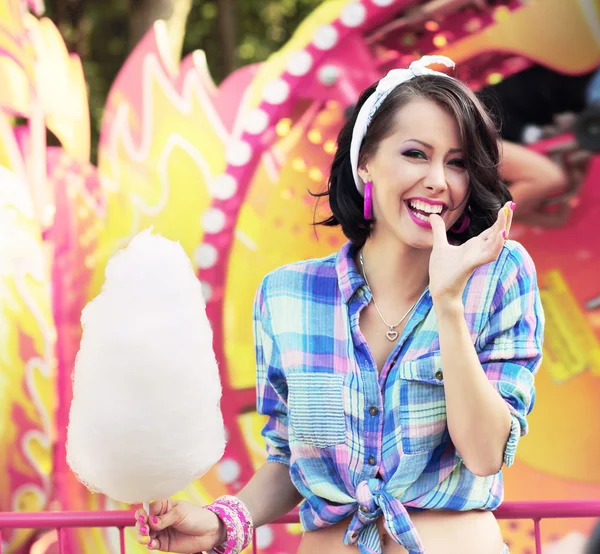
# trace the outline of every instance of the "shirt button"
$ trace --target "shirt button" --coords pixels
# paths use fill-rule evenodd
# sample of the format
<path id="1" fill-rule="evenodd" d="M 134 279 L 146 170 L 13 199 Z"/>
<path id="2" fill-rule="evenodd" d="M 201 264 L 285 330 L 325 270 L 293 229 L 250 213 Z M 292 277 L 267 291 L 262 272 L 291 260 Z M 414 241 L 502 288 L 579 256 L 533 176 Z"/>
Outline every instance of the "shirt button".
<path id="1" fill-rule="evenodd" d="M 439 370 L 435 373 L 435 377 L 438 381 L 442 381 L 444 377 L 443 374 L 444 373 L 440 370 Z"/>
<path id="2" fill-rule="evenodd" d="M 376 464 L 376 460 L 374 456 L 370 456 L 368 459 L 368 460 L 369 465 L 373 465 L 372 466 Z"/>
<path id="3" fill-rule="evenodd" d="M 370 415 L 375 416 L 377 416 L 379 412 L 378 408 L 374 406 L 369 409 L 369 411 Z"/>

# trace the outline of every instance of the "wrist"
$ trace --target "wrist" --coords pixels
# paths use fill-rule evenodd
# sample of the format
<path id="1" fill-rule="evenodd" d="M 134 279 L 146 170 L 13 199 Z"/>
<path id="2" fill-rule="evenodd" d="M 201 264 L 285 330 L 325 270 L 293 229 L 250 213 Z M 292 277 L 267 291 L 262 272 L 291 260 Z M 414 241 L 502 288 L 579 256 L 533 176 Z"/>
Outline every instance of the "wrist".
<path id="1" fill-rule="evenodd" d="M 218 498 L 211 504 L 205 508 L 216 515 L 219 521 L 219 527 L 216 535 L 219 542 L 214 546 L 213 551 L 217 554 L 239 554 L 251 543 L 253 532 L 253 525 L 251 517 L 246 507 L 238 498 L 229 495 L 225 495 Z"/>
<path id="2" fill-rule="evenodd" d="M 438 297 L 432 297 L 433 307 L 437 317 L 464 317 L 464 305 L 461 297 L 447 296 L 442 296 Z"/>
<path id="3" fill-rule="evenodd" d="M 220 517 L 213 513 L 216 520 L 216 525 L 214 533 L 216 540 L 215 546 L 221 545 L 226 542 L 227 538 L 227 530 L 226 526 L 224 522 Z"/>

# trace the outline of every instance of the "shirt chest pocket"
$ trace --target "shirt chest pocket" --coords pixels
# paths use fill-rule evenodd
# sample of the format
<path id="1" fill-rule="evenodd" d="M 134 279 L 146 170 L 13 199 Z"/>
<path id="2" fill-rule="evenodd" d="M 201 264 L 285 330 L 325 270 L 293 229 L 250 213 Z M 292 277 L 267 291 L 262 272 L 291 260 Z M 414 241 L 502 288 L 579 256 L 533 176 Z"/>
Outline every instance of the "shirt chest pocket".
<path id="1" fill-rule="evenodd" d="M 288 405 L 291 434 L 290 438 L 302 444 L 322 448 L 326 448 L 345 443 L 346 437 L 346 431 L 343 398 L 344 374 L 300 372 L 291 372 L 286 375 L 288 386 Z"/>
<path id="2" fill-rule="evenodd" d="M 413 454 L 431 451 L 448 438 L 445 393 L 443 383 L 443 372 L 441 366 L 441 359 L 439 353 L 433 353 L 413 361 L 399 363 L 399 377 L 397 381 L 397 393 L 395 399 L 399 406 L 398 416 L 401 435 L 401 442 L 403 451 L 408 454 Z"/>

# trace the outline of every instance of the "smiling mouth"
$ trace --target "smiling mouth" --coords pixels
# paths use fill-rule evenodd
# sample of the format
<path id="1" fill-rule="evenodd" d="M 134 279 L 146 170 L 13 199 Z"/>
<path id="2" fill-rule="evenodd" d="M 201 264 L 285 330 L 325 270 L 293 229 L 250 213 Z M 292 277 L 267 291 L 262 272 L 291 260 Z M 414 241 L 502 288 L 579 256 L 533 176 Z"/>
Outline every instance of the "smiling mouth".
<path id="1" fill-rule="evenodd" d="M 421 200 L 407 200 L 405 203 L 408 209 L 414 217 L 424 222 L 429 222 L 429 216 L 432 214 L 437 214 L 441 216 L 446 210 L 446 206 L 442 204 L 430 204 Z"/>

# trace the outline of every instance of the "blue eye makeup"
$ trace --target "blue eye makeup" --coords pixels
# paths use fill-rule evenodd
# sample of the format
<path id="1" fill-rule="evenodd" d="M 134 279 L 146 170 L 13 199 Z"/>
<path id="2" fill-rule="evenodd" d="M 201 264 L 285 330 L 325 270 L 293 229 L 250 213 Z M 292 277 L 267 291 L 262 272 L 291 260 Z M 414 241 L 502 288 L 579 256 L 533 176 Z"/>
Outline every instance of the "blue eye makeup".
<path id="1" fill-rule="evenodd" d="M 422 158 L 426 159 L 427 157 L 424 152 L 421 151 L 416 149 L 409 149 L 402 151 L 402 155 L 413 158 Z"/>
<path id="2" fill-rule="evenodd" d="M 415 159 L 428 159 L 426 154 L 422 151 L 417 149 L 411 148 L 400 152 L 404 156 Z M 457 167 L 461 169 L 466 169 L 466 161 L 461 158 L 456 158 L 449 161 L 448 164 Z"/>

